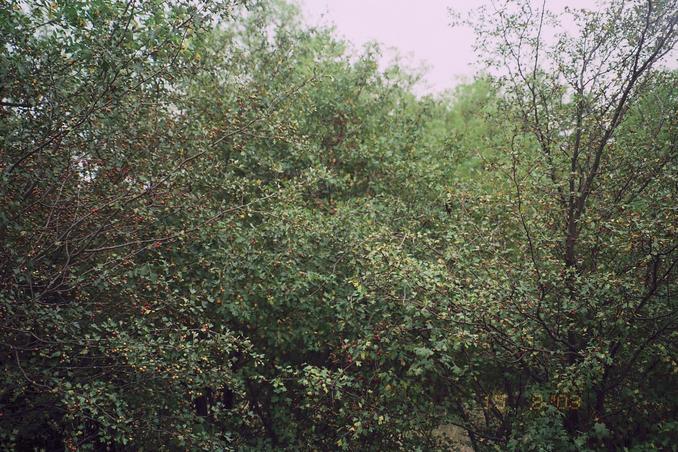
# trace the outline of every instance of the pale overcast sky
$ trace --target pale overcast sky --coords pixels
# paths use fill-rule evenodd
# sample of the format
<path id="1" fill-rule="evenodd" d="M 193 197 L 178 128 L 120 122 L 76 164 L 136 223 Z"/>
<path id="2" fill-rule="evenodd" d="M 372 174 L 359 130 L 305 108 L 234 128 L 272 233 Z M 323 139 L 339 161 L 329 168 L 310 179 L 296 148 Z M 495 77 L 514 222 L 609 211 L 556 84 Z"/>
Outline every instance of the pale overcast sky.
<path id="1" fill-rule="evenodd" d="M 465 78 L 470 78 L 474 72 L 473 32 L 466 28 L 451 28 L 448 7 L 465 12 L 490 0 L 298 0 L 307 22 L 312 25 L 335 25 L 339 35 L 351 42 L 359 49 L 367 42 L 375 40 L 388 47 L 396 48 L 414 66 L 427 65 L 429 69 L 422 84 L 417 91 L 424 93 L 439 92 L 452 87 Z M 564 6 L 577 7 L 594 7 L 596 2 L 592 0 L 547 0 L 548 8 L 559 12 Z"/>

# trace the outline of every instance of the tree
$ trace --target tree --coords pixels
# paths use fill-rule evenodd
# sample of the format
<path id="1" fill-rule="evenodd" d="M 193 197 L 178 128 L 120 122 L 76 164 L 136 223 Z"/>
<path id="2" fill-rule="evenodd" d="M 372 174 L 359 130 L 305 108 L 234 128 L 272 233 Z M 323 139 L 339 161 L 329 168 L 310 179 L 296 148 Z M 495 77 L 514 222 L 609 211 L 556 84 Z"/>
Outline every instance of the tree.
<path id="1" fill-rule="evenodd" d="M 482 9 L 473 21 L 486 60 L 503 101 L 501 122 L 506 125 L 505 144 L 496 151 L 487 151 L 490 173 L 497 176 L 491 204 L 477 209 L 477 215 L 499 215 L 498 226 L 482 228 L 506 249 L 482 262 L 487 269 L 474 269 L 481 285 L 473 299 L 482 300 L 480 312 L 469 312 L 490 347 L 485 365 L 496 369 L 496 375 L 474 377 L 477 410 L 485 399 L 483 428 L 473 422 L 469 413 L 466 420 L 477 438 L 521 448 L 536 440 L 566 448 L 668 445 L 676 431 L 671 419 L 675 416 L 675 398 L 658 394 L 675 386 L 675 354 L 676 300 L 673 291 L 676 275 L 675 215 L 671 211 L 676 163 L 675 105 L 675 71 L 662 70 L 659 63 L 674 50 L 678 18 L 676 1 L 649 1 L 629 2 L 611 1 L 603 11 L 569 10 L 561 17 L 529 2 L 506 2 Z M 574 23 L 576 31 L 558 31 L 560 23 Z M 491 400 L 497 393 L 505 404 L 501 409 Z"/>
<path id="2" fill-rule="evenodd" d="M 0 287 L 2 387 L 0 398 L 3 413 L 0 440 L 3 448 L 92 448 L 129 444 L 202 445 L 209 448 L 224 443 L 223 437 L 208 438 L 196 427 L 191 395 L 211 381 L 230 382 L 234 373 L 230 359 L 235 353 L 248 360 L 248 342 L 221 327 L 210 328 L 188 317 L 193 306 L 173 304 L 161 319 L 146 316 L 162 301 L 151 294 L 166 285 L 168 278 L 153 271 L 163 247 L 182 241 L 198 225 L 205 226 L 238 207 L 233 203 L 217 214 L 186 202 L 191 185 L 186 170 L 205 165 L 202 151 L 215 143 L 202 125 L 181 114 L 187 84 L 199 69 L 201 43 L 217 18 L 229 19 L 236 2 L 141 2 L 131 1 L 91 2 L 6 2 L 1 9 L 0 105 L 2 145 L 0 187 Z M 210 366 L 198 367 L 202 355 L 214 357 Z"/>
<path id="3" fill-rule="evenodd" d="M 399 299 L 388 285 L 393 273 L 385 266 L 369 290 L 360 283 L 365 268 L 381 262 L 375 248 L 397 257 L 397 265 L 415 272 L 402 287 L 414 304 L 423 301 L 409 287 L 430 277 L 420 274 L 403 241 L 422 225 L 437 200 L 442 163 L 433 172 L 422 149 L 434 149 L 441 137 L 424 134 L 432 111 L 445 109 L 430 100 L 419 102 L 410 92 L 411 76 L 394 66 L 386 74 L 378 71 L 374 45 L 354 61 L 330 31 L 302 28 L 296 10 L 282 3 L 252 4 L 246 11 L 229 2 L 21 2 L 1 11 L 3 135 L 0 284 L 2 388 L 1 447 L 22 449 L 189 448 L 212 450 L 233 449 L 391 447 L 434 443 L 435 412 L 423 369 L 408 373 L 400 362 L 404 357 L 429 366 L 429 355 L 418 336 L 424 316 L 401 315 Z M 413 323 L 398 338 L 382 331 L 391 325 L 381 314 Z M 380 297 L 388 301 L 381 311 L 373 301 Z M 383 334 L 385 345 L 374 344 Z"/>

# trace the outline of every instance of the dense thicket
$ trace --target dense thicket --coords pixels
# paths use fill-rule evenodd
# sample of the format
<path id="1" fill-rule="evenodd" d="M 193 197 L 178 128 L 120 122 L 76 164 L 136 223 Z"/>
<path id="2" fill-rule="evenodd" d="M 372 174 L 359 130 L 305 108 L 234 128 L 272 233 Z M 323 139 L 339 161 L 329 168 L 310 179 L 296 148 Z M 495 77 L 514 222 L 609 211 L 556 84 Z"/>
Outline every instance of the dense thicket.
<path id="1" fill-rule="evenodd" d="M 489 66 L 487 75 L 444 96 L 417 98 L 411 91 L 417 77 L 395 65 L 380 71 L 378 46 L 368 46 L 357 57 L 329 30 L 304 27 L 295 8 L 286 4 L 211 0 L 101 1 L 11 1 L 0 7 L 0 365 L 0 447 L 19 450 L 434 450 L 452 447 L 529 450 L 669 449 L 678 438 L 678 310 L 676 294 L 678 172 L 676 71 L 660 67 L 676 43 L 677 1 L 611 2 L 607 10 L 571 12 L 577 31 L 551 33 L 558 20 L 529 2 L 515 2 L 478 12 L 474 23 Z"/>

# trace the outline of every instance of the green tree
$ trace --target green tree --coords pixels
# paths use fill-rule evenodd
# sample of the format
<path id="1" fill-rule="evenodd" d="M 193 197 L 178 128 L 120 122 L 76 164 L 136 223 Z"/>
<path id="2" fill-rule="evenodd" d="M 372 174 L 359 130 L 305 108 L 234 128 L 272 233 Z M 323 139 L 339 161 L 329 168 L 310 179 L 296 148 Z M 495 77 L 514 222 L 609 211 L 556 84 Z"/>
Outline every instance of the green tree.
<path id="1" fill-rule="evenodd" d="M 249 359 L 247 342 L 221 326 L 211 327 L 194 316 L 196 300 L 173 303 L 172 295 L 158 296 L 169 278 L 155 272 L 151 264 L 162 260 L 159 250 L 171 242 L 181 242 L 200 226 L 209 225 L 216 215 L 193 203 L 183 204 L 191 185 L 186 170 L 206 166 L 202 152 L 216 141 L 201 125 L 182 114 L 186 84 L 199 70 L 201 43 L 216 19 L 229 19 L 235 2 L 157 2 L 107 1 L 11 2 L 0 8 L 1 42 L 0 67 L 2 143 L 0 193 L 0 234 L 3 244 L 0 256 L 1 299 L 2 425 L 0 437 L 4 448 L 98 448 L 113 444 L 218 447 L 228 442 L 226 434 L 207 436 L 194 412 L 191 394 L 201 390 L 210 381 L 231 382 L 233 356 Z M 152 319 L 145 315 L 161 302 L 168 302 L 162 317 Z M 238 207 L 233 202 L 221 214 Z M 211 356 L 210 365 L 197 364 Z"/>
<path id="2" fill-rule="evenodd" d="M 487 351 L 468 357 L 480 373 L 471 380 L 476 404 L 468 404 L 466 421 L 475 440 L 521 449 L 547 446 L 561 450 L 582 448 L 667 447 L 675 438 L 675 360 L 676 299 L 673 293 L 677 263 L 674 214 L 676 149 L 675 118 L 676 109 L 675 72 L 662 70 L 659 65 L 676 45 L 677 4 L 673 1 L 611 2 L 601 11 L 572 10 L 559 17 L 530 2 L 508 2 L 481 10 L 472 21 L 502 99 L 499 121 L 506 126 L 502 145 L 488 152 L 496 157 L 486 174 L 494 179 L 485 205 L 474 205 L 468 223 L 496 242 L 481 244 L 478 250 L 485 256 L 471 272 L 478 284 L 469 296 L 468 312 Z M 558 23 L 575 23 L 576 29 L 561 32 Z M 455 229 L 471 241 L 466 225 Z M 479 220 L 483 217 L 495 218 L 492 225 Z M 485 420 L 476 417 L 481 409 Z"/>

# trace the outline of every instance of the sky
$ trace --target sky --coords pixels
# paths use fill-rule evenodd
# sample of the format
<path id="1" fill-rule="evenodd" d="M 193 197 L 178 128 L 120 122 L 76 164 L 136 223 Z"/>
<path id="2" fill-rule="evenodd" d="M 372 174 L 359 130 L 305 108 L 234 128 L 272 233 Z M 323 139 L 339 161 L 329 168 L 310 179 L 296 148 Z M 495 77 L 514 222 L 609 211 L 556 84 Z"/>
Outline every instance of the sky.
<path id="1" fill-rule="evenodd" d="M 380 42 L 385 48 L 395 49 L 405 57 L 408 65 L 416 67 L 429 67 L 417 90 L 421 94 L 441 92 L 471 78 L 475 71 L 473 64 L 475 60 L 472 46 L 474 38 L 472 30 L 466 27 L 451 28 L 450 24 L 449 7 L 463 13 L 490 1 L 488 0 L 298 0 L 308 25 L 335 25 L 338 35 L 348 40 L 359 50 L 366 43 L 373 40 Z M 547 7 L 557 12 L 565 6 L 576 7 L 594 7 L 596 2 L 592 0 L 547 0 Z M 386 51 L 384 58 L 384 66 L 394 53 Z"/>

